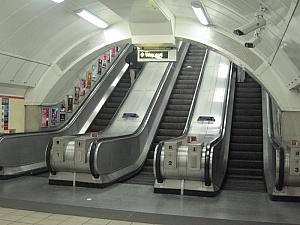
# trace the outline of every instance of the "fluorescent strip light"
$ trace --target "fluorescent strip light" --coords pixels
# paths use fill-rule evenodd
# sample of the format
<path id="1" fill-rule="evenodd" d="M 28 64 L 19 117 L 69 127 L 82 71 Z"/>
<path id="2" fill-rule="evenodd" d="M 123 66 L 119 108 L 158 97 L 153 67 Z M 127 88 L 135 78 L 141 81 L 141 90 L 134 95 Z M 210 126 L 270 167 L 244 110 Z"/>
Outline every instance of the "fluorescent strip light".
<path id="1" fill-rule="evenodd" d="M 201 24 L 205 25 L 209 25 L 209 22 L 202 7 L 203 6 L 197 5 L 199 4 L 192 3 L 192 7 L 197 17 L 201 23 Z"/>
<path id="2" fill-rule="evenodd" d="M 109 24 L 98 17 L 88 11 L 84 9 L 82 9 L 77 11 L 76 10 L 77 15 L 78 15 L 91 23 L 99 27 L 100 28 L 106 28 L 108 25 Z"/>
<path id="3" fill-rule="evenodd" d="M 51 0 L 57 3 L 60 3 L 64 1 L 65 0 Z"/>

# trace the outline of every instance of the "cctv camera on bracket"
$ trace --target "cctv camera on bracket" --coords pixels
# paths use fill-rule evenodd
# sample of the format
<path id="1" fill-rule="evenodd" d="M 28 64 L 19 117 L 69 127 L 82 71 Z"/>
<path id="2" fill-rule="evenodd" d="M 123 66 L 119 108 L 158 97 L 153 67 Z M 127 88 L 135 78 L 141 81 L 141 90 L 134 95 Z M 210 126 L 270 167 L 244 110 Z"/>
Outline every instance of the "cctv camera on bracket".
<path id="1" fill-rule="evenodd" d="M 266 25 L 266 20 L 262 17 L 258 18 L 258 19 L 243 26 L 234 30 L 233 33 L 239 36 L 247 34 L 265 25 Z"/>
<path id="2" fill-rule="evenodd" d="M 261 42 L 262 38 L 259 36 L 257 35 L 259 34 L 255 34 L 253 38 L 252 38 L 248 41 L 245 43 L 245 47 L 249 48 L 253 48 L 258 44 Z"/>

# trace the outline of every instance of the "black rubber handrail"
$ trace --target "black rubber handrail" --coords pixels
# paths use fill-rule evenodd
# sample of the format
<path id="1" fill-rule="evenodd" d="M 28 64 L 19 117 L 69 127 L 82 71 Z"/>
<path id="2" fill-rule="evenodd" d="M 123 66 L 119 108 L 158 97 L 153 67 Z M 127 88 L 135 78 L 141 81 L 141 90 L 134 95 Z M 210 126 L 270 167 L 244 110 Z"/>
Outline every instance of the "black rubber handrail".
<path id="1" fill-rule="evenodd" d="M 276 190 L 281 191 L 282 191 L 284 182 L 284 151 L 283 147 L 280 147 L 279 152 L 279 160 L 278 177 L 278 183 L 276 185 Z"/>
<path id="2" fill-rule="evenodd" d="M 47 168 L 52 175 L 56 175 L 56 171 L 52 168 L 50 160 L 51 160 L 51 152 L 53 144 L 53 139 L 51 139 L 48 143 L 47 148 L 46 146 L 46 151 L 45 156 L 46 164 Z"/>
<path id="3" fill-rule="evenodd" d="M 220 128 L 219 136 L 217 137 L 206 145 L 205 159 L 204 172 L 205 185 L 208 186 L 212 185 L 211 184 L 210 175 L 210 159 L 211 151 L 212 147 L 218 144 L 223 138 L 225 134 L 226 121 L 226 117 L 228 109 L 230 91 L 231 91 L 230 85 L 232 77 L 234 66 L 232 62 L 230 66 L 229 73 L 230 73 L 227 85 L 228 89 L 227 88 L 227 93 L 225 102 L 226 102 L 223 107 L 223 112 L 222 119 L 223 123 L 221 127 Z"/>
<path id="4" fill-rule="evenodd" d="M 161 157 L 162 148 L 164 144 L 164 142 L 160 142 L 157 147 L 157 151 L 155 165 L 155 171 L 158 184 L 159 183 L 163 183 L 163 176 L 162 178 L 160 167 L 161 167 L 160 163 Z"/>
<path id="5" fill-rule="evenodd" d="M 89 163 L 90 171 L 94 178 L 97 179 L 99 178 L 99 174 L 96 172 L 95 167 L 95 154 L 96 150 L 97 142 L 93 142 L 91 148 L 90 152 Z"/>

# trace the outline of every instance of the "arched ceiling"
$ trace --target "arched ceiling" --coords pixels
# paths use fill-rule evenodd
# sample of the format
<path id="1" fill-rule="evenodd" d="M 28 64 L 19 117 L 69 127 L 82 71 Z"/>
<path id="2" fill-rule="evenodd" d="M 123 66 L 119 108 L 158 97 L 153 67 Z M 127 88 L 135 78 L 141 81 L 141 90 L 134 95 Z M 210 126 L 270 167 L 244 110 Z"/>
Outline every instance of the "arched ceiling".
<path id="1" fill-rule="evenodd" d="M 300 65 L 298 61 L 300 49 L 299 32 L 300 8 L 297 0 L 171 0 L 66 0 L 58 4 L 51 0 L 0 0 L 0 94 L 21 95 L 25 96 L 27 104 L 41 104 L 49 93 L 54 90 L 57 82 L 61 82 L 64 77 L 69 77 L 100 53 L 121 43 L 132 42 L 136 44 L 176 44 L 181 40 L 207 46 L 211 49 L 219 52 L 247 70 L 261 83 L 274 98 L 283 110 L 300 110 L 298 87 L 300 83 Z M 267 9 L 264 14 L 267 24 L 261 32 L 262 41 L 253 49 L 244 48 L 244 43 L 253 37 L 254 31 L 244 36 L 237 36 L 232 33 L 234 29 L 254 20 L 255 13 L 260 11 L 261 5 Z M 109 26 L 102 30 L 77 16 L 75 11 L 84 8 L 108 22 Z M 191 7 L 192 2 L 202 3 L 211 23 L 207 28 L 200 24 Z"/>

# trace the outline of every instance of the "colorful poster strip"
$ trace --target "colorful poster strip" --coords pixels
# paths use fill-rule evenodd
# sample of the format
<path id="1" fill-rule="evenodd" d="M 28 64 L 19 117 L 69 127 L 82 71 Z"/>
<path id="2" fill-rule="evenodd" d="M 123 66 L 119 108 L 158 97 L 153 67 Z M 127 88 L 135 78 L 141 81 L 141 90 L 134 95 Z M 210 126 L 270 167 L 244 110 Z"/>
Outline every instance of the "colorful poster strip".
<path id="1" fill-rule="evenodd" d="M 42 122 L 41 127 L 48 127 L 49 125 L 49 110 L 51 110 L 47 107 L 43 107 L 42 110 Z"/>
<path id="2" fill-rule="evenodd" d="M 2 98 L 2 119 L 1 117 L 2 126 L 3 130 L 8 130 L 9 113 L 9 98 Z"/>

